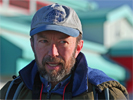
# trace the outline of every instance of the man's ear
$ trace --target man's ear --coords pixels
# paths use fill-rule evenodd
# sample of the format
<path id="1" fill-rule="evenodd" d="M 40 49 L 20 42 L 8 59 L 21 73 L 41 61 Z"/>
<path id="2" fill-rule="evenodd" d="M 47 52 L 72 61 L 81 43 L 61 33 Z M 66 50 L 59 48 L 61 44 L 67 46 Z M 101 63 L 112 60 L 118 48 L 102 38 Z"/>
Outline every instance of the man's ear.
<path id="1" fill-rule="evenodd" d="M 33 38 L 34 37 L 30 38 L 31 47 L 34 53 L 34 42 Z"/>
<path id="2" fill-rule="evenodd" d="M 85 41 L 81 40 L 80 40 L 77 45 L 75 56 L 75 59 L 77 57 L 83 47 L 83 42 Z"/>

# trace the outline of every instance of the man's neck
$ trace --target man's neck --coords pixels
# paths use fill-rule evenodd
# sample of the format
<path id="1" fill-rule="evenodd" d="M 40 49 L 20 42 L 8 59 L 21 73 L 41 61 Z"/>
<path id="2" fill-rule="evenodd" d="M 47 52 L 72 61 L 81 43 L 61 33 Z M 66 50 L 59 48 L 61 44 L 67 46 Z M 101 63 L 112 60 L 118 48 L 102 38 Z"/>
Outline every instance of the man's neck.
<path id="1" fill-rule="evenodd" d="M 50 82 L 51 84 L 51 89 L 55 89 L 53 88 L 60 82 Z"/>
<path id="2" fill-rule="evenodd" d="M 61 81 L 55 82 L 50 82 L 51 84 L 51 89 L 54 89 L 55 86 L 62 81 L 66 79 L 71 75 L 69 74 L 70 75 L 66 75 Z"/>

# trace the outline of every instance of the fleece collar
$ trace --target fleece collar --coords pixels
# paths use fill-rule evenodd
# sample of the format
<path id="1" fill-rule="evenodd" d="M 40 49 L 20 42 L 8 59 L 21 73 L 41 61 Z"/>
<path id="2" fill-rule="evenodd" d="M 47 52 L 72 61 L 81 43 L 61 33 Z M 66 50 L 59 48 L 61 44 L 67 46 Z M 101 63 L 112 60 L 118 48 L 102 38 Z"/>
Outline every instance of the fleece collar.
<path id="1" fill-rule="evenodd" d="M 74 97 L 75 96 L 76 96 L 86 91 L 87 91 L 88 87 L 87 83 L 88 81 L 93 84 L 96 85 L 98 85 L 104 82 L 110 81 L 113 80 L 113 79 L 109 77 L 104 73 L 101 71 L 97 69 L 93 69 L 89 67 L 88 67 L 86 59 L 83 53 L 80 52 L 80 53 L 77 58 L 76 61 L 76 63 L 77 67 L 74 74 L 73 87 L 72 92 Z M 27 87 L 28 89 L 32 90 L 33 85 L 34 81 L 34 78 L 38 70 L 37 71 L 37 66 L 35 62 L 35 60 L 32 61 L 32 62 L 21 70 L 20 71 L 19 73 L 23 81 Z M 64 91 L 65 83 L 63 86 L 55 91 L 52 91 L 52 93 L 57 93 L 62 95 L 63 93 L 63 89 Z M 45 88 L 44 87 L 43 92 L 46 92 Z"/>

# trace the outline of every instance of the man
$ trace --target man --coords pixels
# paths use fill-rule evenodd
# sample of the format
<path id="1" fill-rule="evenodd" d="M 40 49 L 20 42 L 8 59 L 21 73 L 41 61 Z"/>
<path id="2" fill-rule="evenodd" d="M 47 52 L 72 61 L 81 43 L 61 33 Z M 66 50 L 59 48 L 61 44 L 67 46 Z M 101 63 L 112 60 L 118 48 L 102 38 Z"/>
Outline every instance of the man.
<path id="1" fill-rule="evenodd" d="M 115 100 L 119 99 L 120 100 L 124 100 L 128 99 L 128 94 L 126 90 L 122 85 L 99 70 L 88 67 L 84 54 L 80 52 L 83 46 L 82 33 L 82 27 L 79 19 L 77 15 L 74 10 L 68 7 L 62 5 L 56 4 L 51 4 L 53 5 L 46 6 L 37 11 L 32 20 L 31 27 L 30 35 L 31 37 L 30 42 L 31 40 L 31 46 L 35 56 L 35 60 L 34 60 L 28 65 L 19 72 L 19 77 L 15 78 L 13 81 L 9 82 L 2 88 L 1 93 L 1 99 L 41 99 L 61 99 L 65 100 L 72 99 L 78 100 L 77 99 L 85 100 L 104 99 L 108 100 L 111 99 Z"/>

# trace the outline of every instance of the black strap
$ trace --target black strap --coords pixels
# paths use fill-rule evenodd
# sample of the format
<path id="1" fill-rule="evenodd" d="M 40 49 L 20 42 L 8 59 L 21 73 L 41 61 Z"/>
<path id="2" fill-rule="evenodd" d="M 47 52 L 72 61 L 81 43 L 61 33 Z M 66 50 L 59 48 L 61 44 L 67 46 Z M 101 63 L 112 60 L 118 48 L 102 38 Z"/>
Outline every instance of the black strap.
<path id="1" fill-rule="evenodd" d="M 13 99 L 15 93 L 19 85 L 22 81 L 19 77 L 18 79 L 14 80 L 14 82 L 10 90 L 9 91 L 7 98 L 7 100 L 9 99 Z"/>
<path id="2" fill-rule="evenodd" d="M 98 100 L 98 95 L 99 97 L 97 90 L 96 91 L 96 86 L 93 85 L 93 90 L 94 100 Z"/>
<path id="3" fill-rule="evenodd" d="M 39 72 L 38 72 L 35 77 L 34 82 L 32 94 L 32 100 L 39 99 L 41 89 L 41 85 L 42 83 L 39 76 Z"/>
<path id="4" fill-rule="evenodd" d="M 93 88 L 94 100 L 99 100 L 97 99 L 102 100 L 109 100 L 109 93 L 108 88 L 107 88 L 100 92 L 97 88 L 97 86 L 93 85 Z"/>
<path id="5" fill-rule="evenodd" d="M 74 68 L 72 70 L 72 75 L 70 81 L 70 82 L 67 86 L 65 90 L 64 96 L 64 100 L 71 100 L 72 98 L 72 90 L 73 86 L 74 74 L 75 71 L 77 66 L 75 65 L 78 63 L 75 63 Z"/>

